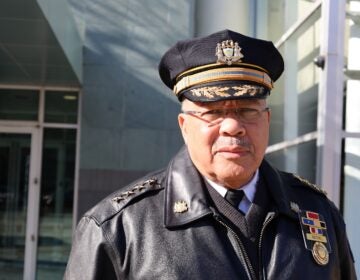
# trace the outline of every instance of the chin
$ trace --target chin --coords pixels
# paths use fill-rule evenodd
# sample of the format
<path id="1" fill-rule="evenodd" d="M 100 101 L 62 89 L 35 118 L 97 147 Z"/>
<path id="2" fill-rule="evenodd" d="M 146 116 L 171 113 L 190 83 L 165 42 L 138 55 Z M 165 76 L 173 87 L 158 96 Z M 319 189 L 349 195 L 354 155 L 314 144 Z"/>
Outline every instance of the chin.
<path id="1" fill-rule="evenodd" d="M 230 173 L 236 174 L 251 173 L 255 171 L 258 167 L 257 161 L 252 157 L 250 158 L 245 158 L 234 160 L 230 160 L 226 159 L 219 162 L 217 170 L 221 171 L 222 170 L 226 169 L 230 171 Z"/>
<path id="2" fill-rule="evenodd" d="M 218 178 L 218 180 L 231 186 L 233 185 L 237 185 L 237 187 L 241 184 L 247 183 L 252 177 L 258 167 L 254 162 L 250 164 L 238 164 L 233 162 L 231 163 L 219 165 L 216 169 L 217 170 L 216 174 Z"/>
<path id="3" fill-rule="evenodd" d="M 223 169 L 222 171 L 218 172 L 218 176 L 220 180 L 228 183 L 235 182 L 242 182 L 250 180 L 255 171 L 249 170 L 243 170 L 245 169 L 237 170 L 225 170 Z"/>

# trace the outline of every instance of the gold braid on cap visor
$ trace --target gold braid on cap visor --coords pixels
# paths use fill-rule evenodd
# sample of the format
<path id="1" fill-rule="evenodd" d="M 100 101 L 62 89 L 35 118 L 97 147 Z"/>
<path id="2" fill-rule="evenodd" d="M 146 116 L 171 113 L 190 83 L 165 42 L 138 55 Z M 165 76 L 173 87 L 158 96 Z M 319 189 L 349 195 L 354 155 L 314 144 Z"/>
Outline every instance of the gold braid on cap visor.
<path id="1" fill-rule="evenodd" d="M 271 90 L 273 88 L 273 84 L 271 79 L 267 73 L 253 69 L 238 67 L 229 67 L 225 68 L 218 68 L 209 70 L 186 76 L 182 78 L 178 81 L 174 87 L 173 91 L 177 95 L 182 91 L 190 87 L 211 82 L 224 81 L 251 81 L 264 86 Z"/>

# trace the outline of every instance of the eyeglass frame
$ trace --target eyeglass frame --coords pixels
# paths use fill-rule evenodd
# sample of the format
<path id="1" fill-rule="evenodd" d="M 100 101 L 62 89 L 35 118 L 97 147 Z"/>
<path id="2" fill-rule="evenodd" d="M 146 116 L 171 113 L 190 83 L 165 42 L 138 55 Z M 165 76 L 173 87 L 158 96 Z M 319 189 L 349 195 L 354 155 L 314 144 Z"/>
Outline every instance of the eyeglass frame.
<path id="1" fill-rule="evenodd" d="M 212 109 L 203 111 L 189 110 L 183 110 L 182 113 L 189 115 L 190 115 L 210 124 L 215 125 L 219 124 L 226 118 L 230 115 L 235 115 L 235 119 L 239 120 L 243 123 L 248 124 L 256 123 L 260 118 L 261 114 L 264 112 L 269 112 L 271 108 L 267 107 L 266 107 L 262 109 L 251 108 L 247 107 L 240 107 L 236 108 L 230 108 Z M 257 116 L 252 120 L 247 120 L 243 118 L 244 117 L 240 115 L 241 112 L 245 112 L 246 110 L 248 111 L 250 110 L 255 113 L 256 110 Z M 219 118 L 213 120 L 209 120 L 205 118 L 204 117 L 205 114 L 213 113 L 214 116 L 216 111 L 220 112 L 219 114 Z"/>

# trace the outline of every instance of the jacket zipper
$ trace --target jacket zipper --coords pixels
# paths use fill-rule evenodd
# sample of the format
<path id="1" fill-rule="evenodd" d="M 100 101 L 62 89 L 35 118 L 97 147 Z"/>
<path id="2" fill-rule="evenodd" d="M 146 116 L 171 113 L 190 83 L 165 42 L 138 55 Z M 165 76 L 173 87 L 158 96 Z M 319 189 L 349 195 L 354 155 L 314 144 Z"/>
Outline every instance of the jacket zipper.
<path id="1" fill-rule="evenodd" d="M 255 272 L 252 266 L 243 244 L 238 236 L 234 230 L 229 226 L 217 215 L 215 215 L 215 219 L 230 232 L 237 242 L 239 246 L 240 251 L 239 252 L 238 248 L 234 248 L 240 260 L 240 261 L 246 270 L 248 275 L 249 279 L 257 279 L 256 276 Z"/>
<path id="2" fill-rule="evenodd" d="M 264 269 L 262 262 L 262 242 L 265 229 L 272 220 L 276 217 L 276 213 L 272 212 L 274 213 L 269 213 L 265 220 L 265 221 L 262 227 L 259 239 L 259 275 L 259 279 L 266 279 L 262 277 L 265 275 Z"/>

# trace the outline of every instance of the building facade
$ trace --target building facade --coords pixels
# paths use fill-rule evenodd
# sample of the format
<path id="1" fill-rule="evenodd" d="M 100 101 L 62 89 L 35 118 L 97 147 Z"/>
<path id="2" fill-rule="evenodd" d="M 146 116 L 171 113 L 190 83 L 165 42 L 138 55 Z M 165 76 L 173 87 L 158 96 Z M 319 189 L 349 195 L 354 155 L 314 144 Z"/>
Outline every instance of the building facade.
<path id="1" fill-rule="evenodd" d="M 344 215 L 355 259 L 360 259 L 359 224 L 356 217 L 357 194 L 360 194 L 360 71 L 360 59 L 357 51 L 360 47 L 360 1 L 266 0 L 210 0 L 158 1 L 96 0 L 83 1 L 71 0 L 2 0 L 0 6 L 0 279 L 62 279 L 70 248 L 72 231 L 83 213 L 108 194 L 150 171 L 163 167 L 183 144 L 177 125 L 177 115 L 180 109 L 178 101 L 160 81 L 157 71 L 157 65 L 162 54 L 178 40 L 208 34 L 225 28 L 274 42 L 284 56 L 285 72 L 275 87 L 269 99 L 272 115 L 271 136 L 266 156 L 276 167 L 295 173 L 322 186 Z"/>

